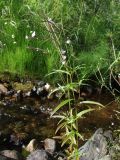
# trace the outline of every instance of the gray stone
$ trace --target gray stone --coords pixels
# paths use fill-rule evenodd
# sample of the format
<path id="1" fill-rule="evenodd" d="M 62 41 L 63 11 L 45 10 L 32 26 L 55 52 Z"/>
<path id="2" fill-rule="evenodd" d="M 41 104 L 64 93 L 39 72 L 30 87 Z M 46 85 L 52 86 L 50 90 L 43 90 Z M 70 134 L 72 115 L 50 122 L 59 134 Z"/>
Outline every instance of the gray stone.
<path id="1" fill-rule="evenodd" d="M 6 157 L 11 158 L 17 160 L 22 160 L 22 157 L 19 152 L 18 152 L 14 150 L 4 150 L 0 152 L 0 154 Z"/>
<path id="2" fill-rule="evenodd" d="M 41 150 L 36 150 L 30 154 L 27 158 L 27 160 L 48 160 L 48 156 L 46 152 L 47 151 Z"/>
<path id="3" fill-rule="evenodd" d="M 102 158 L 99 160 L 111 160 L 111 156 L 109 155 L 107 155 Z"/>
<path id="4" fill-rule="evenodd" d="M 2 84 L 0 84 L 0 92 L 3 94 L 7 94 L 7 90 L 8 91 L 6 87 Z"/>
<path id="5" fill-rule="evenodd" d="M 110 155 L 107 155 L 108 151 L 108 141 L 111 141 L 112 138 L 110 137 L 112 137 L 109 131 L 107 132 L 102 132 L 104 131 L 100 128 L 101 129 L 98 129 L 92 137 L 79 149 L 81 157 L 80 156 L 80 160 L 111 160 L 111 159 Z"/>
<path id="6" fill-rule="evenodd" d="M 14 159 L 6 157 L 2 155 L 0 155 L 0 160 L 14 160 Z"/>
<path id="7" fill-rule="evenodd" d="M 36 150 L 38 146 L 38 143 L 36 139 L 32 139 L 26 147 L 25 149 L 29 152 L 32 152 Z"/>
<path id="8" fill-rule="evenodd" d="M 51 154 L 53 154 L 54 150 L 55 152 L 56 146 L 56 141 L 54 139 L 48 138 L 44 140 L 44 146 L 45 150 Z"/>

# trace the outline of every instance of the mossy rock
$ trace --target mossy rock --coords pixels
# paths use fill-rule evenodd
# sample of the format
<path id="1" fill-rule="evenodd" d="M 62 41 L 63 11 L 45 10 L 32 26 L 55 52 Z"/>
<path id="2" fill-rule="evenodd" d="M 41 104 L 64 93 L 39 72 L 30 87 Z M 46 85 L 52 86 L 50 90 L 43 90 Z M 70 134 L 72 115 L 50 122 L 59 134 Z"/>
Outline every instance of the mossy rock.
<path id="1" fill-rule="evenodd" d="M 16 82 L 13 84 L 13 88 L 18 91 L 18 90 L 22 90 L 24 92 L 29 91 L 33 88 L 33 84 L 30 82 L 26 82 L 25 84 Z"/>

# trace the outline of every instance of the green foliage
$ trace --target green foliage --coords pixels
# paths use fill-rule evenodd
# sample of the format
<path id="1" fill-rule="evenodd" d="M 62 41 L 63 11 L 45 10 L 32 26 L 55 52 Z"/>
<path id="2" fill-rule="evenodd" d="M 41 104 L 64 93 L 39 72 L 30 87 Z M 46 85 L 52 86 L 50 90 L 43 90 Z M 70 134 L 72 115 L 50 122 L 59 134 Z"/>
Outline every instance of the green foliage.
<path id="1" fill-rule="evenodd" d="M 50 72 L 54 69 L 60 69 L 60 54 L 59 54 L 62 49 L 66 50 L 67 57 L 72 68 L 82 64 L 83 68 L 81 71 L 77 71 L 81 79 L 83 75 L 89 76 L 97 71 L 98 66 L 105 71 L 108 67 L 113 61 L 112 47 L 111 43 L 111 36 L 112 34 L 112 39 L 117 55 L 119 50 L 119 28 L 120 24 L 119 7 L 118 2 L 113 0 L 103 1 L 94 1 L 86 0 L 88 1 L 76 0 L 74 2 L 67 0 L 55 0 L 51 1 L 47 0 L 30 0 L 23 1 L 9 0 L 7 1 L 1 0 L 0 5 L 0 16 L 1 14 L 0 23 L 0 52 L 1 56 L 0 63 L 1 63 L 3 55 L 7 55 L 9 53 L 10 58 L 14 63 L 14 53 L 19 47 L 19 52 L 23 53 L 23 49 L 25 51 L 27 47 L 27 53 L 33 54 L 32 63 L 25 60 L 22 65 L 26 66 L 26 64 L 30 63 L 29 68 L 26 69 L 31 73 L 31 68 L 34 68 L 32 74 L 34 75 L 43 76 Z M 71 44 L 67 44 L 66 41 L 70 38 Z M 8 70 L 9 72 L 13 68 L 13 64 L 9 63 L 12 65 Z M 1 70 L 4 72 L 5 68 L 2 64 Z M 54 81 L 59 79 L 56 74 Z M 35 31 L 35 35 L 33 38 L 32 35 Z M 23 75 L 26 71 L 23 68 Z M 116 67 L 116 73 L 119 67 Z"/>
<path id="2" fill-rule="evenodd" d="M 69 144 L 69 148 L 66 151 L 68 155 L 68 159 L 75 158 L 76 160 L 79 159 L 80 155 L 79 151 L 78 150 L 78 143 L 79 139 L 82 139 L 83 141 L 83 136 L 79 133 L 78 129 L 78 121 L 81 117 L 82 119 L 84 115 L 90 112 L 96 110 L 91 108 L 83 110 L 79 112 L 78 113 L 77 108 L 72 108 L 71 100 L 72 101 L 73 101 L 72 99 L 68 99 L 63 101 L 56 107 L 55 108 L 51 115 L 54 118 L 59 118 L 58 126 L 56 130 L 56 134 L 59 130 L 64 130 L 64 134 L 58 138 L 62 139 L 62 147 L 65 144 Z M 105 107 L 99 103 L 91 101 L 83 101 L 79 104 L 96 105 L 101 107 Z M 68 103 L 69 103 L 69 107 L 68 111 L 64 112 L 60 113 L 62 114 L 55 115 L 58 111 L 58 110 L 62 108 Z"/>
<path id="3" fill-rule="evenodd" d="M 90 108 L 88 109 L 82 110 L 78 112 L 78 110 L 74 105 L 75 97 L 74 92 L 76 92 L 76 88 L 79 88 L 83 83 L 84 78 L 83 76 L 82 80 L 76 79 L 75 79 L 76 81 L 74 83 L 74 77 L 77 76 L 77 72 L 75 72 L 81 69 L 80 65 L 72 68 L 70 63 L 69 62 L 69 58 L 67 62 L 66 60 L 65 63 L 61 68 L 60 70 L 56 70 L 48 75 L 50 76 L 54 74 L 58 74 L 62 75 L 63 79 L 63 81 L 62 85 L 58 84 L 60 85 L 54 90 L 50 93 L 52 94 L 59 91 L 63 92 L 68 99 L 67 99 L 63 101 L 57 106 L 55 108 L 51 114 L 51 117 L 58 118 L 61 120 L 58 122 L 58 126 L 56 130 L 57 133 L 59 129 L 60 130 L 64 130 L 64 131 L 63 135 L 58 138 L 62 139 L 62 146 L 65 144 L 69 144 L 69 146 L 67 150 L 66 151 L 68 159 L 73 159 L 79 160 L 80 154 L 78 150 L 79 148 L 78 143 L 79 139 L 83 139 L 82 135 L 79 132 L 78 124 L 78 120 L 84 115 L 94 110 L 95 109 Z M 91 105 L 96 105 L 100 107 L 102 107 L 104 106 L 99 103 L 91 101 L 81 101 L 80 103 L 80 107 L 82 104 Z M 57 115 L 55 115 L 59 110 L 63 108 L 63 106 L 68 106 L 68 110 Z"/>

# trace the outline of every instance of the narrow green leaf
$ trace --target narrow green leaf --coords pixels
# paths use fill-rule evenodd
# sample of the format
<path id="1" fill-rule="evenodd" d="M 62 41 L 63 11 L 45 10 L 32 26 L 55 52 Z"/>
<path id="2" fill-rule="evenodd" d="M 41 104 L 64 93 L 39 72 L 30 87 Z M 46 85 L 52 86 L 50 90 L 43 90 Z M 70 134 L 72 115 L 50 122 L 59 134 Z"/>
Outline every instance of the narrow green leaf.
<path id="1" fill-rule="evenodd" d="M 83 116 L 81 115 L 83 115 L 96 109 L 87 109 L 85 110 L 84 110 L 78 113 L 75 119 L 76 120 L 81 117 Z"/>
<path id="2" fill-rule="evenodd" d="M 61 145 L 62 147 L 65 143 L 66 145 L 66 143 L 69 139 L 69 136 L 66 136 L 63 141 Z"/>
<path id="3" fill-rule="evenodd" d="M 91 104 L 99 106 L 104 107 L 101 103 L 93 101 L 83 101 L 79 103 L 82 104 Z"/>
<path id="4" fill-rule="evenodd" d="M 83 136 L 79 133 L 76 133 L 79 138 L 80 136 L 80 139 L 84 140 Z"/>
<path id="5" fill-rule="evenodd" d="M 67 124 L 64 122 L 60 124 L 57 128 L 55 132 L 55 134 Z"/>
<path id="6" fill-rule="evenodd" d="M 51 117 L 56 118 L 64 119 L 65 117 L 66 116 L 59 115 L 55 115 Z"/>
<path id="7" fill-rule="evenodd" d="M 45 76 L 48 76 L 54 74 L 60 73 L 64 73 L 68 75 L 70 75 L 70 73 L 64 70 L 55 70 L 55 71 L 50 73 Z"/>
<path id="8" fill-rule="evenodd" d="M 66 104 L 73 100 L 74 99 L 69 99 L 62 101 L 54 110 L 51 114 L 52 117 L 61 107 L 62 107 Z"/>
<path id="9" fill-rule="evenodd" d="M 74 123 L 72 124 L 73 128 L 77 130 L 76 124 Z"/>

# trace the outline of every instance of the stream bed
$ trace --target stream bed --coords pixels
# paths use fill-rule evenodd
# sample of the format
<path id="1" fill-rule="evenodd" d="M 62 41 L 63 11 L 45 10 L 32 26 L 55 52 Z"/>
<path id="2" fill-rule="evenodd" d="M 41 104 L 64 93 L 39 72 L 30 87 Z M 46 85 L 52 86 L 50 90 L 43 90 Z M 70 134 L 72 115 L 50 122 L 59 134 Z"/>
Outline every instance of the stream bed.
<path id="1" fill-rule="evenodd" d="M 57 101 L 59 100 L 41 100 L 38 98 L 26 98 L 21 101 L 16 101 L 16 102 L 9 99 L 5 101 L 5 103 L 0 104 L 0 149 L 7 149 L 18 148 L 15 146 L 21 146 L 28 143 L 31 139 L 35 138 L 41 141 L 45 139 L 46 138 L 50 138 L 54 136 L 55 136 L 55 131 L 57 127 L 57 120 L 55 119 L 50 118 L 50 114 L 51 112 L 59 102 Z M 118 103 L 113 100 L 112 96 L 106 94 L 104 95 L 99 96 L 99 102 L 106 106 L 100 110 L 96 110 L 91 113 L 87 114 L 86 118 L 83 118 L 79 120 L 79 130 L 84 136 L 86 141 L 93 133 L 99 128 L 114 130 L 118 128 L 120 125 L 120 121 L 118 120 L 118 116 L 116 113 L 117 110 L 118 112 L 120 107 Z M 11 137 L 14 137 L 14 141 L 11 140 Z"/>
<path id="2" fill-rule="evenodd" d="M 27 145 L 32 139 L 36 139 L 40 144 L 40 148 L 44 148 L 43 143 L 46 138 L 51 138 L 55 137 L 55 131 L 57 127 L 58 119 L 54 119 L 50 117 L 51 113 L 57 105 L 61 103 L 61 102 L 65 97 L 61 98 L 54 96 L 51 98 L 48 96 L 50 92 L 48 89 L 51 87 L 49 84 L 42 81 L 33 82 L 29 81 L 25 82 L 14 82 L 9 80 L 6 82 L 2 82 L 0 85 L 1 96 L 0 99 L 0 151 L 8 149 L 9 150 L 15 150 L 21 153 L 23 152 L 23 148 L 27 146 Z M 120 119 L 119 115 L 120 111 L 120 103 L 116 100 L 115 100 L 113 96 L 106 91 L 105 91 L 100 94 L 96 94 L 95 92 L 90 93 L 94 93 L 90 97 L 85 100 L 90 100 L 101 103 L 104 107 L 99 108 L 98 106 L 93 105 L 89 105 L 85 106 L 80 104 L 81 100 L 83 100 L 78 98 L 80 97 L 76 97 L 74 105 L 71 107 L 77 108 L 78 112 L 82 111 L 82 110 L 90 107 L 96 109 L 93 111 L 88 113 L 78 121 L 78 127 L 80 134 L 84 137 L 84 141 L 81 140 L 78 142 L 81 147 L 94 133 L 97 129 L 101 128 L 104 130 L 109 130 L 114 131 L 119 129 L 120 123 Z M 66 104 L 58 113 L 67 111 L 68 107 Z M 62 141 L 57 140 L 58 147 L 56 148 L 57 152 L 61 150 L 60 143 L 58 143 Z M 63 134 L 63 131 L 59 131 L 56 136 L 58 137 Z M 85 95 L 86 91 L 82 93 Z M 91 92 L 92 87 L 90 90 Z M 95 91 L 96 89 L 92 90 Z"/>

